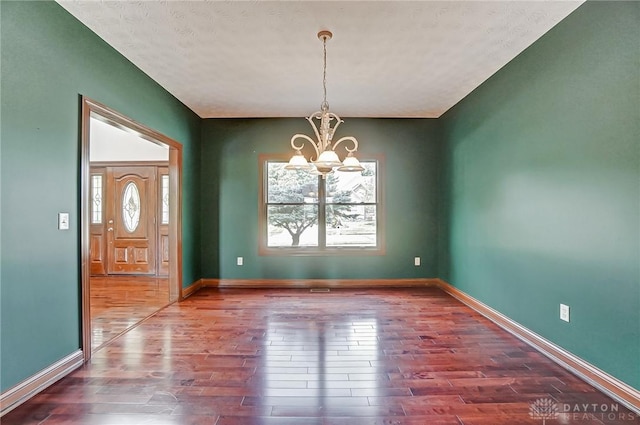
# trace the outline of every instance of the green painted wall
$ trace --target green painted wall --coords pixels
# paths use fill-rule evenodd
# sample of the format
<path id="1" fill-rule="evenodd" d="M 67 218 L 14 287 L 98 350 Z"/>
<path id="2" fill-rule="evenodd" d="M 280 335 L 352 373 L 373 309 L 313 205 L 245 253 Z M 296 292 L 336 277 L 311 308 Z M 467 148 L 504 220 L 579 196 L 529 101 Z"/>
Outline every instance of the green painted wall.
<path id="1" fill-rule="evenodd" d="M 79 210 L 79 151 L 80 95 L 86 95 L 184 144 L 184 283 L 191 283 L 200 277 L 198 199 L 200 122 L 199 118 L 54 2 L 19 2 L 1 1 L 0 6 L 1 96 L 1 288 L 0 387 L 4 391 L 74 351 L 80 347 Z M 71 230 L 57 231 L 57 212 L 71 212 Z"/>
<path id="2" fill-rule="evenodd" d="M 441 118 L 444 145 L 444 184 L 440 253 L 441 276 L 454 285 L 534 331 L 633 386 L 640 389 L 640 24 L 640 2 L 587 2 Z M 558 319 L 560 302 L 571 306 L 571 324 Z"/>
<path id="3" fill-rule="evenodd" d="M 362 119 L 346 118 L 335 138 L 352 134 L 360 141 L 361 158 L 368 153 L 385 155 L 386 172 L 383 180 L 386 202 L 386 256 L 310 257 L 258 256 L 258 155 L 262 153 L 292 153 L 289 144 L 292 135 L 296 133 L 311 133 L 311 127 L 303 117 L 287 119 L 208 119 L 203 125 L 202 160 L 202 252 L 203 278 L 404 278 L 437 276 L 437 177 L 438 173 L 436 120 L 378 119 Z M 413 256 L 422 256 L 422 267 L 413 266 Z M 244 256 L 245 266 L 236 266 L 236 256 Z"/>

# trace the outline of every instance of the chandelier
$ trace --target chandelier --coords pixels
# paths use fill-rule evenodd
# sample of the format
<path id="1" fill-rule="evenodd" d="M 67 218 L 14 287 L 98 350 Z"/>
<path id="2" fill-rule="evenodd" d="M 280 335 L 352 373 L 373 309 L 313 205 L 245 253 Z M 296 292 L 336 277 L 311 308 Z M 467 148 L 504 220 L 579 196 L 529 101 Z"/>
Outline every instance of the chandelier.
<path id="1" fill-rule="evenodd" d="M 335 169 L 339 171 L 360 172 L 364 170 L 359 161 L 354 155 L 358 147 L 356 138 L 349 136 L 343 137 L 334 142 L 332 141 L 335 131 L 343 121 L 339 116 L 329 111 L 329 105 L 327 101 L 326 76 L 326 42 L 332 38 L 332 33 L 328 31 L 320 31 L 317 36 L 323 43 L 323 91 L 324 95 L 320 110 L 306 118 L 313 128 L 316 140 L 304 134 L 295 134 L 291 139 L 291 145 L 295 153 L 285 168 L 289 170 L 305 170 L 320 175 L 324 178 Z M 310 142 L 316 153 L 315 159 L 311 158 L 311 165 L 301 151 L 306 141 Z M 342 162 L 335 150 L 342 142 L 348 142 L 343 145 L 347 154 Z M 316 123 L 314 120 L 319 120 L 319 129 Z M 295 143 L 300 139 L 300 144 Z"/>

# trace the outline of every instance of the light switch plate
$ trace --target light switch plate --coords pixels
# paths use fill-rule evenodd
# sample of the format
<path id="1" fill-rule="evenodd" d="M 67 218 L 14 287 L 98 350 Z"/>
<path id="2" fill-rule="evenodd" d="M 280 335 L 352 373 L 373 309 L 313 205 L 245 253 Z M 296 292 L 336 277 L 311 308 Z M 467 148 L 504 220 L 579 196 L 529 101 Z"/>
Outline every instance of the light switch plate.
<path id="1" fill-rule="evenodd" d="M 560 304 L 560 319 L 567 322 L 570 322 L 570 308 L 569 306 L 564 304 Z"/>
<path id="2" fill-rule="evenodd" d="M 421 258 L 419 257 L 414 257 L 414 265 L 416 266 L 420 266 L 421 264 Z"/>
<path id="3" fill-rule="evenodd" d="M 69 213 L 61 212 L 62 213 L 58 213 L 58 229 L 61 230 L 68 230 L 69 228 Z"/>

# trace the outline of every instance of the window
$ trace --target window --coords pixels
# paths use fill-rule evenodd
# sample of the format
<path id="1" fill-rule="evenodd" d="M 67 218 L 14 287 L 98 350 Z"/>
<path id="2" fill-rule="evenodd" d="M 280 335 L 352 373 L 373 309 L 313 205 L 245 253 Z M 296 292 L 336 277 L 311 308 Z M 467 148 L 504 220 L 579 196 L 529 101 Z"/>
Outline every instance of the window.
<path id="1" fill-rule="evenodd" d="M 170 223 L 169 222 L 169 175 L 163 174 L 161 177 L 161 200 L 162 204 L 161 211 L 161 224 L 165 225 Z"/>
<path id="2" fill-rule="evenodd" d="M 125 187 L 122 197 L 122 216 L 126 231 L 132 234 L 137 228 L 140 221 L 140 212 L 141 200 L 138 189 L 134 181 L 130 181 Z"/>
<path id="3" fill-rule="evenodd" d="M 362 160 L 361 164 L 366 169 L 360 173 L 334 171 L 325 178 L 302 171 L 292 171 L 284 169 L 288 161 L 261 158 L 262 195 L 260 209 L 261 235 L 260 248 L 261 254 L 342 254 L 348 252 L 383 254 L 383 241 L 380 222 L 382 216 L 379 178 L 381 165 L 379 160 Z"/>
<path id="4" fill-rule="evenodd" d="M 102 200 L 103 198 L 102 181 L 103 176 L 100 174 L 91 174 L 91 224 L 101 224 L 103 219 L 102 220 L 103 212 L 102 207 L 103 205 Z"/>

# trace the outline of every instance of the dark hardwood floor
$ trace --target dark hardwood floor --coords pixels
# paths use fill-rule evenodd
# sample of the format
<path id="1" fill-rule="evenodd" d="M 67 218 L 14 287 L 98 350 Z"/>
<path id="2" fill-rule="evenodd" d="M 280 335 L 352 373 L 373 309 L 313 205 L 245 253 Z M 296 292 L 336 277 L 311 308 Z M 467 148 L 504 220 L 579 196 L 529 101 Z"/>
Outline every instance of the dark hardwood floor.
<path id="1" fill-rule="evenodd" d="M 333 290 L 329 293 L 312 293 L 308 290 L 264 290 L 234 289 L 220 290 L 207 288 L 199 291 L 184 302 L 173 304 L 97 351 L 91 362 L 2 418 L 2 424 L 165 425 L 322 425 L 407 425 L 638 424 L 637 416 L 440 290 L 431 288 L 356 290 Z"/>
<path id="2" fill-rule="evenodd" d="M 163 278 L 140 276 L 117 276 L 113 277 L 90 277 L 90 302 L 92 338 L 92 349 L 94 350 L 131 328 L 141 321 L 169 304 L 169 282 L 167 278 Z"/>

